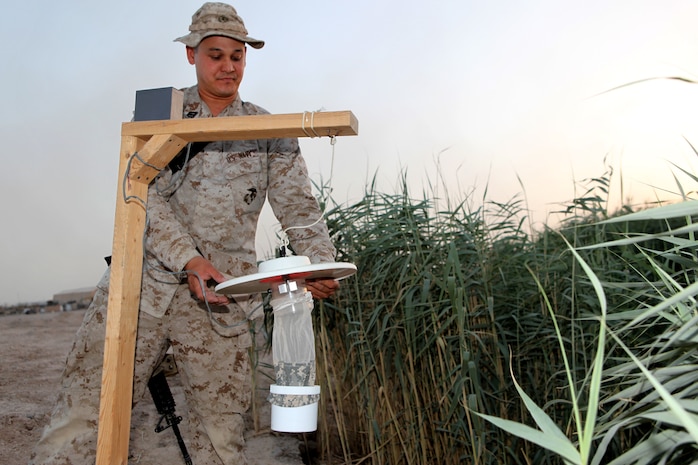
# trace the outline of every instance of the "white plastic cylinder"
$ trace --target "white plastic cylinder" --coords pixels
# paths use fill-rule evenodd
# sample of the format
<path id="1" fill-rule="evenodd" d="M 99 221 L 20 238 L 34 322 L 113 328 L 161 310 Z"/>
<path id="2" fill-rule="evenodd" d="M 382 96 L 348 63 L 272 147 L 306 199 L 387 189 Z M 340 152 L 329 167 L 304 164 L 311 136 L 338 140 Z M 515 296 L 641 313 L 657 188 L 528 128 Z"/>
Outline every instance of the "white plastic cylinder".
<path id="1" fill-rule="evenodd" d="M 297 433 L 317 431 L 318 405 L 318 401 L 304 405 L 293 407 L 285 407 L 273 404 L 271 407 L 271 429 L 278 432 Z M 286 396 L 310 396 L 314 395 L 319 397 L 320 391 L 320 385 L 306 386 L 282 386 L 274 384 L 270 386 L 270 394 L 278 394 Z"/>

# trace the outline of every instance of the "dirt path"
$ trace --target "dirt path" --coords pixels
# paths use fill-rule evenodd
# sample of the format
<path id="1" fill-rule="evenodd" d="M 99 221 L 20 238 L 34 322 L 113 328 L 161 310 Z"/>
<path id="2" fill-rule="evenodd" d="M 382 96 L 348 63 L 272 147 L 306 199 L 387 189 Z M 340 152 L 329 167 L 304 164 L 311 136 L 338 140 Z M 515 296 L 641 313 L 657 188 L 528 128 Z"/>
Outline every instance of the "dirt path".
<path id="1" fill-rule="evenodd" d="M 55 399 L 55 389 L 58 384 L 66 355 L 72 343 L 73 337 L 82 320 L 84 310 L 60 313 L 0 316 L 0 348 L 1 352 L 0 385 L 0 465 L 19 465 L 27 463 L 32 448 L 41 434 Z M 153 432 L 159 418 L 151 399 L 147 398 L 138 404 L 132 413 L 131 448 L 134 452 L 129 464 L 184 464 L 174 434 L 169 429 L 159 433 Z M 260 409 L 258 433 L 250 432 L 247 438 L 248 454 L 252 465 L 299 465 L 303 463 L 300 457 L 298 438 L 290 435 L 278 435 L 268 431 L 268 414 L 261 389 L 257 404 Z M 184 397 L 176 376 L 168 379 L 177 407 L 177 415 L 184 415 Z M 180 426 L 186 441 L 186 417 Z"/>

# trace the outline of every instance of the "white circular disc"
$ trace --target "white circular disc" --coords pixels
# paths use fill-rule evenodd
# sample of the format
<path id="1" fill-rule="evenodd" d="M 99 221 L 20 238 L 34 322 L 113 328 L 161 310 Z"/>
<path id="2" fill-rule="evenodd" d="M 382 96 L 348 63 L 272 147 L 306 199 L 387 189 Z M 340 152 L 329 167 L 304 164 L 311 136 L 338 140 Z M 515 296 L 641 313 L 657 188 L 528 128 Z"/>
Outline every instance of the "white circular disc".
<path id="1" fill-rule="evenodd" d="M 215 291 L 222 294 L 235 295 L 240 295 L 264 292 L 270 289 L 273 282 L 277 282 L 281 280 L 296 279 L 303 279 L 307 280 L 316 279 L 343 279 L 356 273 L 356 266 L 350 263 L 336 262 L 330 263 L 320 263 L 280 269 L 257 273 L 232 279 L 221 283 L 215 287 Z"/>

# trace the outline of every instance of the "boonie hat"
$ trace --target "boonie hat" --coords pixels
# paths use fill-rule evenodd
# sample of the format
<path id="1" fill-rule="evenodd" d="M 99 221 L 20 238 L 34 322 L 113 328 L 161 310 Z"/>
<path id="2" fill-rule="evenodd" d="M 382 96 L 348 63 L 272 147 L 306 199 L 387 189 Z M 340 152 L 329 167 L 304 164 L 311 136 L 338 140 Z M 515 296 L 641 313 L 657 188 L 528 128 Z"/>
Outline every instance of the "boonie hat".
<path id="1" fill-rule="evenodd" d="M 234 7 L 225 3 L 215 2 L 207 2 L 192 15 L 192 22 L 189 28 L 190 33 L 186 36 L 180 37 L 174 40 L 181 42 L 190 47 L 196 47 L 204 38 L 212 36 L 222 36 L 231 38 L 249 44 L 252 48 L 261 49 L 264 45 L 264 41 L 255 39 L 248 36 L 248 32 L 241 17 L 237 13 Z"/>

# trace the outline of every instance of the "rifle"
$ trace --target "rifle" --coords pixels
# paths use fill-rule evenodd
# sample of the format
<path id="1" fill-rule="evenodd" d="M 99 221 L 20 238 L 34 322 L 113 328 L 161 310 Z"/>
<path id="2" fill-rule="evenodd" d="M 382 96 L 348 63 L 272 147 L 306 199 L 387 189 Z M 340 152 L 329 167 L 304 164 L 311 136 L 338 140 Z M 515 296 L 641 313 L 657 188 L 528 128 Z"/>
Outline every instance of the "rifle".
<path id="1" fill-rule="evenodd" d="M 182 421 L 182 417 L 175 414 L 175 402 L 167 382 L 165 371 L 161 370 L 152 375 L 148 383 L 148 387 L 150 391 L 157 410 L 161 417 L 154 431 L 158 433 L 170 427 L 174 432 L 184 460 L 186 465 L 192 465 L 192 461 L 189 455 L 179 429 L 178 424 Z M 165 420 L 165 425 L 162 424 Z"/>

